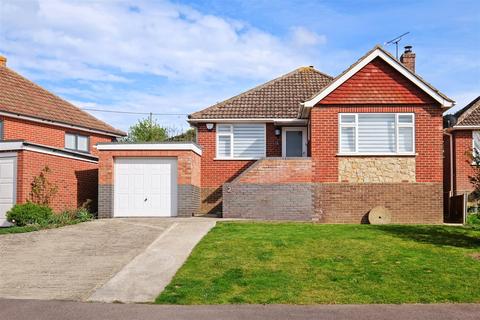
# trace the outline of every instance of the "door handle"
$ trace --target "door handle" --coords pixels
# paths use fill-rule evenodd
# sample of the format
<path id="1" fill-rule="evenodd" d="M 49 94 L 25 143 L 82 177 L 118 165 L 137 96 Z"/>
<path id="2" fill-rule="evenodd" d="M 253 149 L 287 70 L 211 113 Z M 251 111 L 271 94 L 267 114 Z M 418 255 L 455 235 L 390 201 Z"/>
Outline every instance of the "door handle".
<path id="1" fill-rule="evenodd" d="M 144 201 L 145 202 L 149 199 L 145 198 Z"/>

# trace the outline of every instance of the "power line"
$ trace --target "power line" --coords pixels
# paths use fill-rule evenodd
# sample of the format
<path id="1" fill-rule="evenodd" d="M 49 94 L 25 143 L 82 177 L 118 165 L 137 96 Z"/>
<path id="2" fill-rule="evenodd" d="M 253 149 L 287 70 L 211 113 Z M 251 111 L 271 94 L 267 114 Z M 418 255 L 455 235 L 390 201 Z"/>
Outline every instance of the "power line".
<path id="1" fill-rule="evenodd" d="M 102 112 L 111 113 L 127 114 L 144 115 L 150 115 L 169 116 L 185 116 L 189 114 L 184 113 L 161 113 L 141 112 L 124 111 L 110 110 L 99 109 L 87 108 L 82 108 L 83 110 L 90 111 Z"/>

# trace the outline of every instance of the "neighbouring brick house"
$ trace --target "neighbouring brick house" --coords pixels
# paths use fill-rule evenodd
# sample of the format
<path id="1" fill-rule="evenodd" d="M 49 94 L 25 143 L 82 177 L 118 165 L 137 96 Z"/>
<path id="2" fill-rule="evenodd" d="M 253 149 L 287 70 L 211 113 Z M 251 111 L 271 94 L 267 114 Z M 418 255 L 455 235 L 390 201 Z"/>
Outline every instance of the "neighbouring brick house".
<path id="1" fill-rule="evenodd" d="M 378 45 L 341 74 L 334 78 L 309 67 L 303 67 L 232 98 L 190 115 L 188 120 L 197 130 L 197 142 L 202 148 L 200 186 L 201 212 L 223 212 L 223 217 L 240 217 L 260 219 L 278 219 L 311 220 L 330 223 L 358 223 L 364 221 L 367 213 L 375 206 L 381 205 L 390 209 L 394 223 L 441 223 L 443 219 L 443 142 L 442 113 L 453 105 L 453 101 L 438 91 L 415 73 L 415 55 L 408 46 L 399 61 Z"/>
<path id="2" fill-rule="evenodd" d="M 479 96 L 453 115 L 447 115 L 445 118 L 445 127 L 444 144 L 445 156 L 444 160 L 445 171 L 444 180 L 445 192 L 450 196 L 454 196 L 464 194 L 468 194 L 473 191 L 473 187 L 468 178 L 474 174 L 473 168 L 472 153 L 474 149 L 480 150 L 480 96 Z"/>
<path id="3" fill-rule="evenodd" d="M 52 206 L 55 211 L 71 208 L 76 208 L 89 198 L 96 203 L 98 179 L 98 154 L 94 147 L 97 143 L 113 141 L 125 134 L 33 83 L 7 67 L 5 58 L 0 56 L 0 226 L 6 224 L 5 214 L 13 204 L 28 201 L 33 179 L 47 165 L 51 170 L 50 181 L 58 187 L 58 191 L 53 200 Z"/>

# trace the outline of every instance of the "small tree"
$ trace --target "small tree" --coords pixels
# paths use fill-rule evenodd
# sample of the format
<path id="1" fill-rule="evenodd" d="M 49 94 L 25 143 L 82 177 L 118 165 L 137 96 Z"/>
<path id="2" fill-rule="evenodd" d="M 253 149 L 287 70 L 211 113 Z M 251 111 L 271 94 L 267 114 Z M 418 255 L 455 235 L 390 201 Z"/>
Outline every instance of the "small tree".
<path id="1" fill-rule="evenodd" d="M 126 141 L 131 142 L 158 142 L 166 140 L 168 137 L 167 130 L 158 124 L 154 118 L 148 118 L 139 120 L 136 124 L 130 127 Z"/>
<path id="2" fill-rule="evenodd" d="M 195 142 L 196 140 L 196 132 L 194 128 L 190 128 L 183 132 L 172 136 L 167 140 L 171 141 L 175 141 L 180 142 L 180 141 L 185 142 Z"/>
<path id="3" fill-rule="evenodd" d="M 31 202 L 41 205 L 48 206 L 50 205 L 52 199 L 58 191 L 58 187 L 50 182 L 47 176 L 51 171 L 49 167 L 45 166 L 41 171 L 39 175 L 34 178 L 31 184 L 31 188 L 30 197 Z"/>

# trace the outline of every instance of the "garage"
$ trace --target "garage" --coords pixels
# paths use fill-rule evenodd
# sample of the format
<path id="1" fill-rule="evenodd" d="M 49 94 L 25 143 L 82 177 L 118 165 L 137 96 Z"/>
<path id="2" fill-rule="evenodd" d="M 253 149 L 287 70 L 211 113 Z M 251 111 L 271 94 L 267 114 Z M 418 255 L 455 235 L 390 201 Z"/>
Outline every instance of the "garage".
<path id="1" fill-rule="evenodd" d="M 16 192 L 15 193 L 16 185 L 16 156 L 11 156 L 5 154 L 0 156 L 0 227 L 10 225 L 6 219 L 6 214 L 12 207 L 15 203 L 16 199 L 15 200 Z"/>
<path id="2" fill-rule="evenodd" d="M 101 143 L 97 145 L 99 161 L 98 218 L 141 217 L 191 217 L 199 212 L 200 204 L 200 188 L 201 148 L 194 143 Z"/>
<path id="3" fill-rule="evenodd" d="M 177 216 L 177 160 L 174 158 L 162 158 L 158 157 L 142 158 L 132 158 L 115 158 L 114 211 L 114 217 L 136 217 L 140 216 L 157 217 Z"/>

